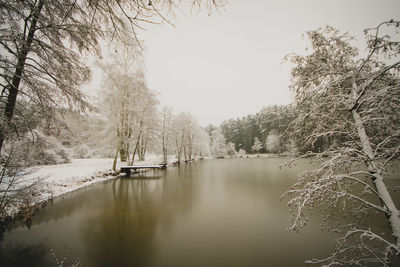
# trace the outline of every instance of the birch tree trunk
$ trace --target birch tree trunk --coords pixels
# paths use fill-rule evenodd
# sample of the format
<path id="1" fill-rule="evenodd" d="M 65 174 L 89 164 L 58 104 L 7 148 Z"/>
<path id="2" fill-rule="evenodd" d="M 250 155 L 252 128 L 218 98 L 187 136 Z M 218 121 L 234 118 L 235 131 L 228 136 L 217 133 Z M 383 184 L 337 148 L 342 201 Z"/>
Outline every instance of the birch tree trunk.
<path id="1" fill-rule="evenodd" d="M 146 132 L 146 134 L 142 143 L 142 145 L 141 160 L 143 161 L 145 160 L 145 156 L 147 149 L 148 141 L 149 137 L 149 133 L 150 129 L 147 129 Z"/>
<path id="2" fill-rule="evenodd" d="M 178 164 L 180 163 L 181 159 L 183 146 L 184 136 L 184 132 L 182 132 L 181 139 L 180 143 L 179 144 L 178 137 L 176 141 L 177 149 L 177 160 Z"/>
<path id="3" fill-rule="evenodd" d="M 133 150 L 131 161 L 129 163 L 130 166 L 132 166 L 134 162 L 136 153 L 137 153 L 140 142 L 142 132 L 143 122 L 142 120 L 140 123 L 138 137 L 137 136 L 137 141 L 135 145 L 134 152 Z"/>
<path id="4" fill-rule="evenodd" d="M 163 160 L 163 164 L 167 164 L 167 152 L 168 154 L 167 147 L 168 139 L 166 123 L 166 112 L 167 112 L 164 108 L 163 113 L 162 130 L 162 146 Z"/>
<path id="5" fill-rule="evenodd" d="M 384 182 L 384 177 L 380 174 L 375 161 L 373 151 L 368 137 L 361 117 L 355 108 L 352 113 L 357 129 L 358 135 L 360 139 L 363 152 L 368 156 L 367 163 L 368 169 L 373 178 L 373 182 L 375 186 L 376 190 L 379 194 L 380 199 L 388 211 L 388 216 L 389 222 L 393 232 L 393 235 L 396 239 L 396 245 L 400 247 L 400 213 L 395 204 Z"/>

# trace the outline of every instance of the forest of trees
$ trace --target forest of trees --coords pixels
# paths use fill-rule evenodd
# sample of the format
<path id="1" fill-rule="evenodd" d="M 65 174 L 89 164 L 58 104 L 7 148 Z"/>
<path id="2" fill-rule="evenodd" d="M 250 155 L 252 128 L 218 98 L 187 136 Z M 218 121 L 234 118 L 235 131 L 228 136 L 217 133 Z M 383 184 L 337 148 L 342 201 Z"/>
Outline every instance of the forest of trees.
<path id="1" fill-rule="evenodd" d="M 240 119 L 231 119 L 223 122 L 220 127 L 227 143 L 233 143 L 238 151 L 242 149 L 247 153 L 256 153 L 252 148 L 256 138 L 261 143 L 261 147 L 258 152 L 266 153 L 281 153 L 285 152 L 296 153 L 296 149 L 300 146 L 302 151 L 307 149 L 299 144 L 295 147 L 294 140 L 290 140 L 286 134 L 286 130 L 291 122 L 293 121 L 296 115 L 296 110 L 294 105 L 287 105 L 277 106 L 277 105 L 265 107 L 261 111 L 254 115 L 249 115 Z M 208 126 L 209 128 L 213 126 Z"/>

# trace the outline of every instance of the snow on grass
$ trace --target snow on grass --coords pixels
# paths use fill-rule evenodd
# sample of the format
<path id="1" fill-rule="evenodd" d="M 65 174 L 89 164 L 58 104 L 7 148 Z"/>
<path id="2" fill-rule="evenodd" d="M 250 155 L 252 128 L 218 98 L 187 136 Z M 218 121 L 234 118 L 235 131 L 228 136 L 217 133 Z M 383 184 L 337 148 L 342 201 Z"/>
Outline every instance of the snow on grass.
<path id="1" fill-rule="evenodd" d="M 71 163 L 63 164 L 51 165 L 37 166 L 27 169 L 24 176 L 23 175 L 23 180 L 33 180 L 41 177 L 41 182 L 45 183 L 62 184 L 67 184 L 76 183 L 81 181 L 85 178 L 90 177 L 99 171 L 103 171 L 111 168 L 113 159 L 104 158 L 106 159 L 74 159 Z"/>

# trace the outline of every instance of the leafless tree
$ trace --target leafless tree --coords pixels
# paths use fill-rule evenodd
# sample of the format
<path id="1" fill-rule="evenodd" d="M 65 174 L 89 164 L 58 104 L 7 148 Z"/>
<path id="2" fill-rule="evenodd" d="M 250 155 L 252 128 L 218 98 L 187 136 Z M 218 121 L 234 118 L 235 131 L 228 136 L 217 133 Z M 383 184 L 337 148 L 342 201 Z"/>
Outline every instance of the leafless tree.
<path id="1" fill-rule="evenodd" d="M 161 122 L 162 120 L 161 136 L 162 150 L 163 160 L 163 164 L 167 164 L 168 162 L 168 152 L 170 147 L 170 143 L 172 138 L 172 127 L 173 117 L 172 110 L 170 107 L 164 106 L 161 111 L 161 117 L 162 115 Z"/>

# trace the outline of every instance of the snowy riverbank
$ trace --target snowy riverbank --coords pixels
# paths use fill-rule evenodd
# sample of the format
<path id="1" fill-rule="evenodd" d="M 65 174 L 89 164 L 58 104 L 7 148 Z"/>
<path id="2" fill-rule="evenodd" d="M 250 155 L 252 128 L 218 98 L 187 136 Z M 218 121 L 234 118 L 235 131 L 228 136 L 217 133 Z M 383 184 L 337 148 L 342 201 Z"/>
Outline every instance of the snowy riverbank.
<path id="1" fill-rule="evenodd" d="M 96 158 L 92 159 L 74 159 L 71 163 L 52 165 L 45 165 L 32 167 L 24 170 L 15 182 L 10 191 L 18 193 L 18 189 L 27 188 L 24 193 L 28 192 L 29 205 L 34 206 L 56 197 L 61 196 L 81 188 L 97 183 L 116 178 L 111 169 L 113 161 L 113 158 Z M 148 155 L 145 161 L 135 162 L 134 166 L 157 164 L 161 162 L 161 158 L 156 155 Z M 7 212 L 13 218 L 24 204 L 22 200 L 14 203 L 8 207 Z M 117 166 L 117 170 L 127 163 L 118 161 Z"/>
<path id="2" fill-rule="evenodd" d="M 113 159 L 105 158 L 101 159 L 75 159 L 70 163 L 53 165 L 37 166 L 27 169 L 21 180 L 23 180 L 25 185 L 34 184 L 35 191 L 39 195 L 34 199 L 39 202 L 50 198 L 56 197 L 94 183 L 106 180 L 112 178 L 111 171 L 112 163 Z"/>

